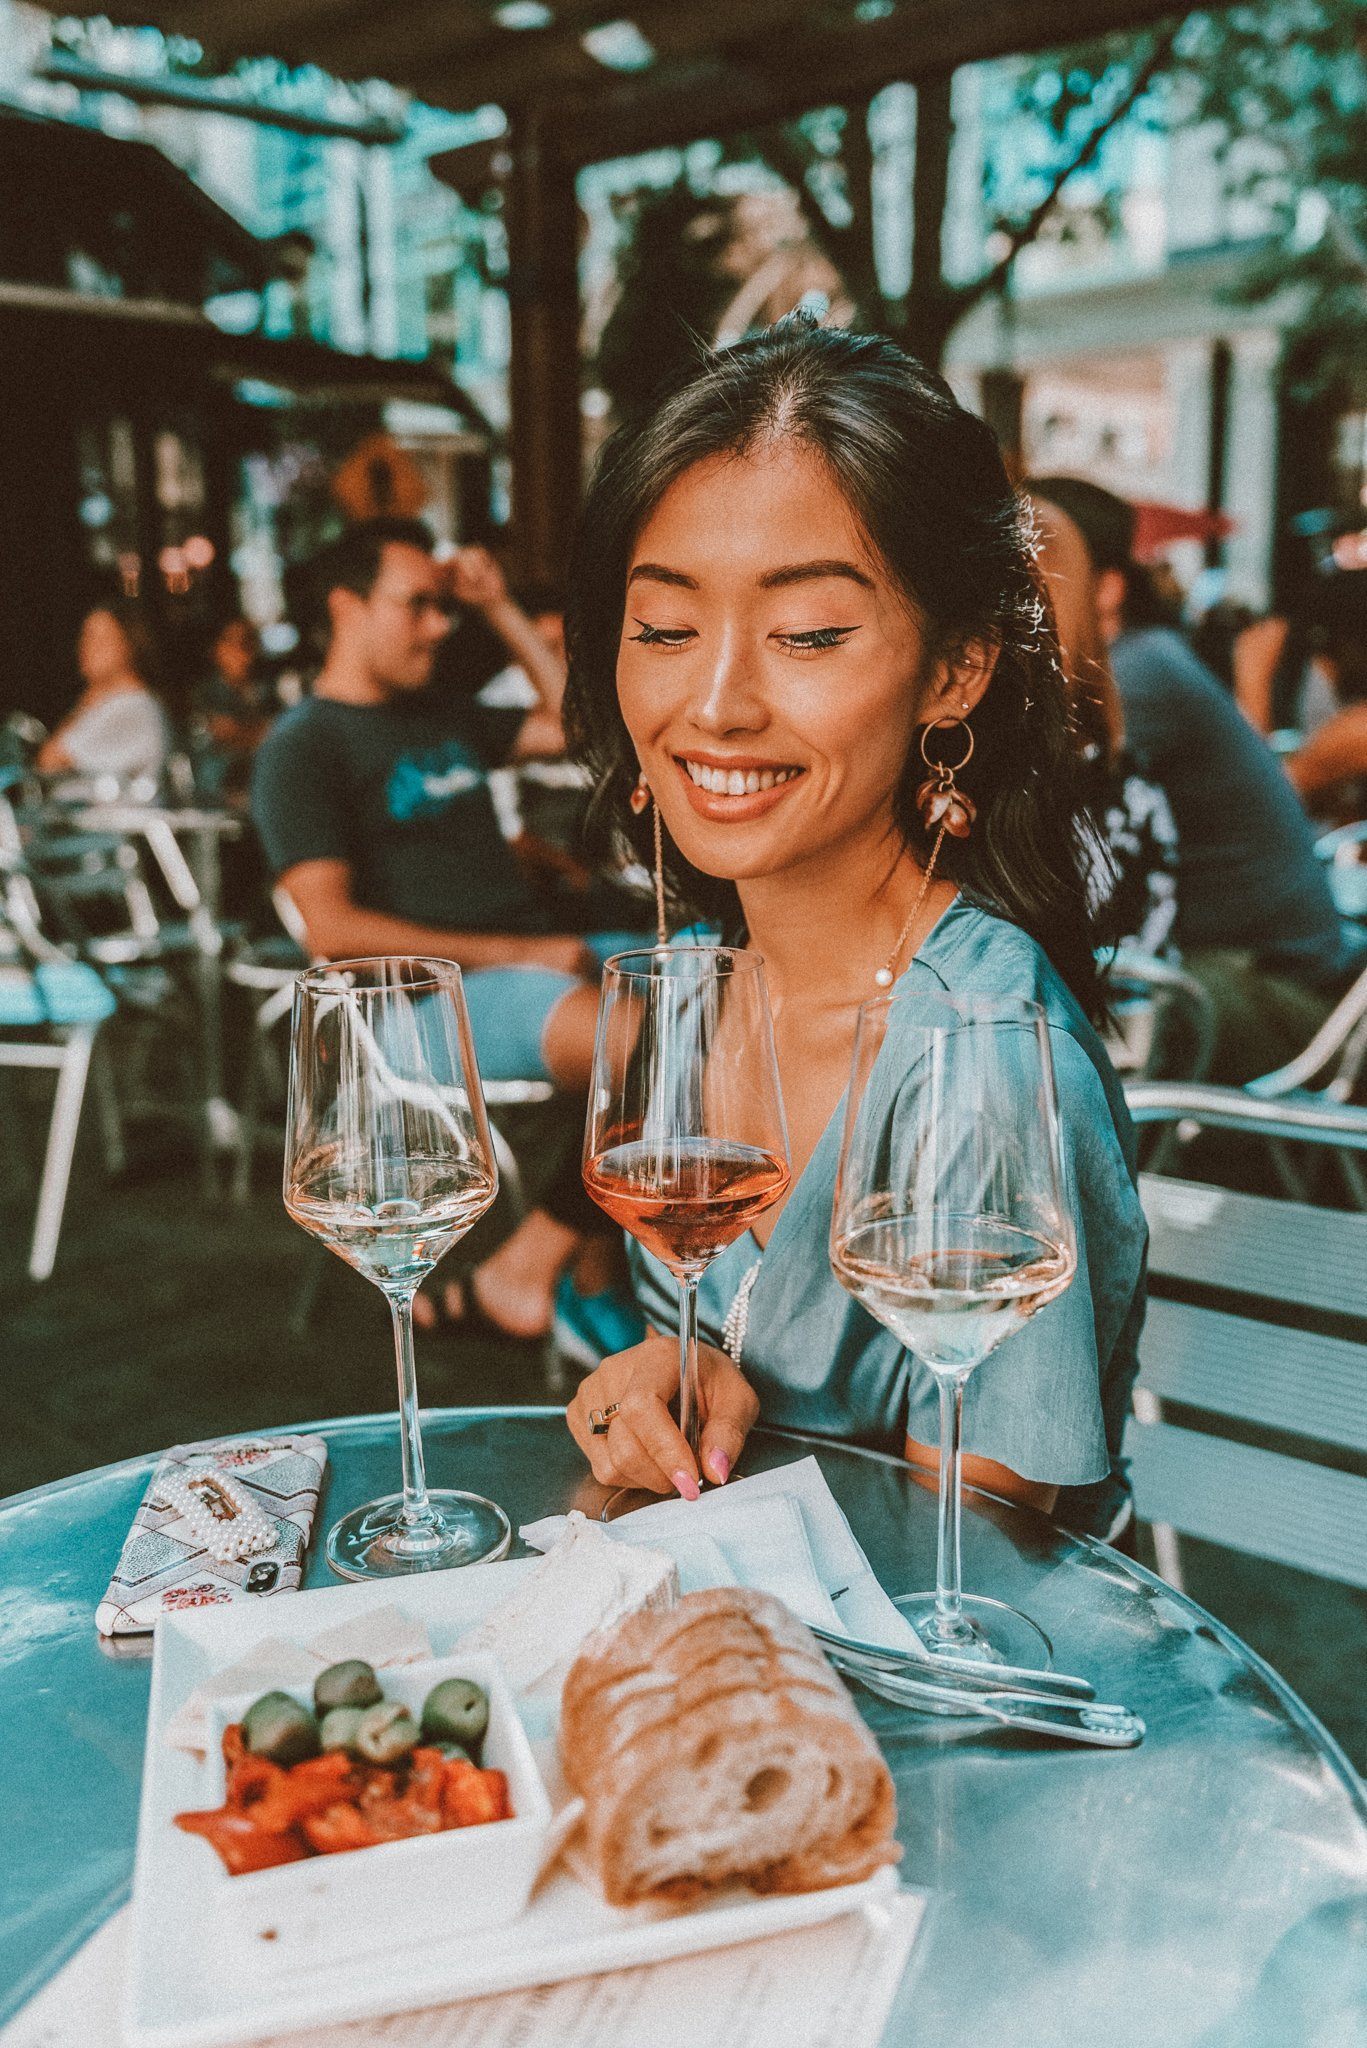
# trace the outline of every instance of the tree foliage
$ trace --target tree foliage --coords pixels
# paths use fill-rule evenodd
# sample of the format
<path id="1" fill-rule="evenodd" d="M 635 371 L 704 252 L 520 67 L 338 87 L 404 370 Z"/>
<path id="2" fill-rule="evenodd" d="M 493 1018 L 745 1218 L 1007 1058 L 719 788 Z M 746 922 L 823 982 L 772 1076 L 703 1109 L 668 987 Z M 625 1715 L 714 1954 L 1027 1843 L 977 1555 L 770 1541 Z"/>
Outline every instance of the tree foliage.
<path id="1" fill-rule="evenodd" d="M 1219 156 L 1229 193 L 1254 204 L 1265 217 L 1266 236 L 1250 251 L 1240 293 L 1252 300 L 1299 289 L 1294 353 L 1314 380 L 1327 385 L 1360 368 L 1367 335 L 1367 9 L 1361 0 L 1273 0 L 1184 16 L 1178 23 L 1165 56 L 1133 117 L 1169 135 L 1187 127 L 1206 127 Z M 1038 122 L 1065 152 L 1085 109 L 1130 59 L 1134 38 L 1115 34 L 1020 64 L 1014 97 L 1018 116 Z"/>
<path id="2" fill-rule="evenodd" d="M 990 151 L 985 172 L 985 212 L 998 224 L 991 256 L 978 279 L 949 282 L 935 263 L 918 260 L 909 297 L 893 302 L 881 293 L 873 253 L 870 150 L 865 106 L 829 109 L 769 132 L 729 138 L 723 162 L 758 164 L 787 184 L 813 250 L 824 258 L 855 319 L 900 336 L 930 360 L 938 357 L 955 323 L 980 298 L 1007 285 L 1016 257 L 1052 224 L 1073 179 L 1085 168 L 1102 187 L 1099 208 L 1117 210 L 1120 194 L 1104 190 L 1109 135 L 1130 122 L 1169 132 L 1206 124 L 1232 190 L 1260 205 L 1268 234 L 1251 248 L 1242 290 L 1251 297 L 1299 286 L 1298 360 L 1319 381 L 1334 382 L 1362 355 L 1367 319 L 1367 9 L 1362 0 L 1271 0 L 1174 18 L 1154 29 L 1113 34 L 1015 63 L 1008 115 L 1034 132 L 1030 172 Z M 717 338 L 717 324 L 735 297 L 737 266 L 746 238 L 737 221 L 737 200 L 681 183 L 664 194 L 641 195 L 627 233 L 619 301 L 603 335 L 599 376 L 618 410 L 643 402 L 655 378 L 685 350 Z M 929 81 L 921 91 L 914 178 L 922 193 L 942 200 L 952 132 L 947 81 Z"/>

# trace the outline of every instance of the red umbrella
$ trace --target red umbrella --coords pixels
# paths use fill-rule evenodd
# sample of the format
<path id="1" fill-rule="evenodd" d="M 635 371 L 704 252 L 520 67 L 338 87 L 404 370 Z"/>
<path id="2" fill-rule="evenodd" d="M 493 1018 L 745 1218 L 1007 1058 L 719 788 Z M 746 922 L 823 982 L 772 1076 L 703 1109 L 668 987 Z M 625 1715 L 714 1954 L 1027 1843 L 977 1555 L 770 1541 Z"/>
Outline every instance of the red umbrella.
<path id="1" fill-rule="evenodd" d="M 1207 508 L 1185 508 L 1165 503 L 1137 501 L 1134 508 L 1137 516 L 1133 552 L 1139 561 L 1149 560 L 1174 542 L 1186 540 L 1206 541 L 1226 537 L 1237 530 L 1237 522 L 1224 513 L 1214 512 Z"/>

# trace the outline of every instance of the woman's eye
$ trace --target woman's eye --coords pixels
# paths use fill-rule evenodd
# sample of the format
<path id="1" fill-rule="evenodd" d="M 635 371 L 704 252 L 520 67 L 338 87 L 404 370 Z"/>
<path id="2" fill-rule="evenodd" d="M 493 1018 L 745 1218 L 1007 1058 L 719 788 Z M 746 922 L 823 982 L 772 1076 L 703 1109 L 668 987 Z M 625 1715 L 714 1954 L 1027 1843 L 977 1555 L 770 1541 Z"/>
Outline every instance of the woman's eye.
<path id="1" fill-rule="evenodd" d="M 786 648 L 801 652 L 830 650 L 842 644 L 859 628 L 851 627 L 831 627 L 796 633 L 782 633 L 775 636 Z"/>
<path id="2" fill-rule="evenodd" d="M 679 647 L 692 637 L 692 629 L 684 628 L 671 629 L 652 626 L 643 621 L 633 619 L 632 623 L 639 627 L 639 631 L 628 636 L 631 641 L 649 646 Z"/>

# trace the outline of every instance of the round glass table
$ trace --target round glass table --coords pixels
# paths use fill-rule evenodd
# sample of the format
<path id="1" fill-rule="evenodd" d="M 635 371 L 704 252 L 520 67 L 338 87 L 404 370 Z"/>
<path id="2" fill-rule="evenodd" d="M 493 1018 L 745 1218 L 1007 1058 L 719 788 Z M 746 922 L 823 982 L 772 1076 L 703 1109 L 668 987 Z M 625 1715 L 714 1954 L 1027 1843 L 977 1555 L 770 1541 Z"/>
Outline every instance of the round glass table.
<path id="1" fill-rule="evenodd" d="M 1280 1678 L 1209 1615 L 1112 1551 L 1063 1535 L 1043 1518 L 970 1493 L 964 1525 L 964 1583 L 1022 1606 L 1053 1639 L 1059 1668 L 1089 1675 L 1102 1698 L 1131 1705 L 1149 1725 L 1144 1745 L 1128 1753 L 1065 1747 L 968 1721 L 925 1718 L 856 1691 L 897 1779 L 904 1880 L 930 1891 L 930 1906 L 884 2039 L 925 2048 L 1156 2048 L 1338 2048 L 1367 2037 L 1367 1797 L 1340 1749 Z M 0 1754 L 5 1758 L 5 1852 L 0 1861 L 0 2020 L 12 2015 L 126 1894 L 132 1867 L 149 1672 L 148 1651 L 112 1653 L 97 1640 L 92 1618 L 154 1461 L 146 1458 L 79 1476 L 0 1503 Z M 429 1475 L 497 1498 L 516 1526 L 578 1504 L 591 1513 L 601 1501 L 556 1409 L 435 1410 L 425 1420 Z M 742 1469 L 758 1471 L 814 1451 L 883 1585 L 895 1593 L 931 1582 L 936 1503 L 896 1459 L 757 1430 Z M 317 1531 L 389 1482 L 397 1459 L 393 1418 L 360 1418 L 321 1425 L 332 1459 L 306 1583 L 329 1583 Z"/>

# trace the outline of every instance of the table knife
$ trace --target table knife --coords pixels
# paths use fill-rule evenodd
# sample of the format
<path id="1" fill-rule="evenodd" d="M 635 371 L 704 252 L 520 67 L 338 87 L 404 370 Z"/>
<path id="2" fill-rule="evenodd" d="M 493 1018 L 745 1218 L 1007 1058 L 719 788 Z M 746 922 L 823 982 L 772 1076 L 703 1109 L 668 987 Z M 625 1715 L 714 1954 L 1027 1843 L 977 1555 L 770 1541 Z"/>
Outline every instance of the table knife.
<path id="1" fill-rule="evenodd" d="M 1083 1701 L 1095 1698 L 1095 1689 L 1088 1680 L 1061 1672 L 1033 1670 L 934 1653 L 923 1656 L 829 1631 L 810 1622 L 806 1625 L 822 1644 L 868 1662 L 875 1668 L 935 1684 L 943 1674 L 955 1680 L 968 1680 L 981 1689 L 1042 1693 Z"/>

